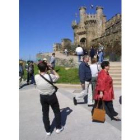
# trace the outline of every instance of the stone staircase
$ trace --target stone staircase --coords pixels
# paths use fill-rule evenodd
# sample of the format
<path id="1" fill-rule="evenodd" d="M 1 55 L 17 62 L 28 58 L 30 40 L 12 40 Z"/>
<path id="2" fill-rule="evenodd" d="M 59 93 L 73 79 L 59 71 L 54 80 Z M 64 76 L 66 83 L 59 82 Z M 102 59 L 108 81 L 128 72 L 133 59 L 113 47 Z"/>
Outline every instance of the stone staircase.
<path id="1" fill-rule="evenodd" d="M 113 80 L 113 83 L 114 87 L 118 87 L 121 88 L 121 62 L 110 62 L 110 68 L 109 72 Z"/>

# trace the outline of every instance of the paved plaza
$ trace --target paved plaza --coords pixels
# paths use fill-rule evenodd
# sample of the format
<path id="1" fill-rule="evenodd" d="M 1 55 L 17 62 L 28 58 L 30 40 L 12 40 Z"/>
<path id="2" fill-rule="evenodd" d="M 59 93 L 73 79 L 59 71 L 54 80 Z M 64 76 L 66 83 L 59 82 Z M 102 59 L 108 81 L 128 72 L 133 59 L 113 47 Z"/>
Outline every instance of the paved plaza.
<path id="1" fill-rule="evenodd" d="M 55 129 L 54 115 L 51 108 L 50 109 L 50 121 L 52 125 L 52 132 L 51 136 L 46 136 L 45 131 L 42 120 L 42 114 L 38 91 L 36 89 L 34 85 L 27 85 L 29 86 L 25 86 L 19 90 L 19 123 L 19 139 L 22 140 L 47 140 L 45 139 L 52 140 L 121 140 L 121 122 L 111 121 L 109 117 L 106 114 L 106 119 L 105 123 L 100 123 L 92 122 L 91 119 L 91 111 L 92 107 L 88 107 L 81 99 L 81 103 L 76 106 L 74 106 L 73 101 L 73 97 L 80 92 L 80 89 L 74 88 L 65 88 L 63 87 L 58 89 L 57 95 L 60 105 L 62 120 L 62 125 L 64 126 L 64 130 L 59 134 L 56 134 Z M 114 89 L 115 93 L 114 107 L 117 112 L 118 112 L 120 117 L 121 117 L 121 106 L 119 103 L 119 97 L 121 94 L 121 90 L 120 88 L 116 88 Z"/>

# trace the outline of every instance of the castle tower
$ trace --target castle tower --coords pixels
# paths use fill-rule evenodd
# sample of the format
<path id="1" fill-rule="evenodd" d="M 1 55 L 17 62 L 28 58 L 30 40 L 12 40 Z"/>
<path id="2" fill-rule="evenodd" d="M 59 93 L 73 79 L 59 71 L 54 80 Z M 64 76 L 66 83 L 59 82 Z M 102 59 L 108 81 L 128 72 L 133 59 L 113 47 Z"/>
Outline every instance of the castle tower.
<path id="1" fill-rule="evenodd" d="M 93 40 L 102 36 L 102 35 L 105 31 L 106 27 L 106 16 L 104 16 L 103 11 L 103 7 L 99 6 L 96 7 L 96 13 L 94 14 L 87 14 L 86 11 L 86 7 L 83 6 L 79 8 L 80 18 L 80 23 L 78 23 L 75 21 L 72 22 L 72 27 L 74 31 L 74 43 L 75 45 L 80 44 L 80 45 L 85 47 L 86 49 L 90 49 Z"/>
<path id="2" fill-rule="evenodd" d="M 103 7 L 99 6 L 96 7 L 97 18 L 102 18 L 103 14 Z"/>
<path id="3" fill-rule="evenodd" d="M 80 14 L 80 22 L 81 26 L 84 26 L 84 22 L 86 17 L 86 7 L 81 7 L 79 8 Z"/>
<path id="4" fill-rule="evenodd" d="M 99 6 L 96 7 L 96 11 L 97 15 L 96 13 L 97 25 L 97 37 L 100 37 L 103 32 L 103 7 Z"/>
<path id="5" fill-rule="evenodd" d="M 104 33 L 106 28 L 106 20 L 107 22 L 106 17 L 107 16 L 103 15 L 103 24 L 102 29 L 102 33 Z"/>

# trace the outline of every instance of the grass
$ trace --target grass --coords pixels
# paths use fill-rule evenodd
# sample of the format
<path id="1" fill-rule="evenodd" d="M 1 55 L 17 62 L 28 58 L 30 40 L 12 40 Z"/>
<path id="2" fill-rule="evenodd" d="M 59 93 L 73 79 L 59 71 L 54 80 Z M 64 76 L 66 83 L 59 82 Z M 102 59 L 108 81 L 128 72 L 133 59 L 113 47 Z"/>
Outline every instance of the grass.
<path id="1" fill-rule="evenodd" d="M 60 76 L 60 78 L 57 83 L 66 83 L 75 84 L 79 84 L 80 83 L 78 73 L 78 69 L 76 68 L 71 68 L 67 70 L 64 68 L 66 67 L 58 66 L 56 67 L 56 71 L 58 71 L 58 73 Z"/>
<path id="2" fill-rule="evenodd" d="M 60 77 L 58 81 L 57 82 L 57 83 L 70 84 L 80 84 L 78 73 L 78 68 L 71 68 L 67 70 L 66 71 L 65 67 L 61 66 L 56 66 L 55 69 L 59 75 Z M 38 74 L 38 68 L 36 64 L 34 64 L 34 73 L 35 75 Z M 27 78 L 27 74 L 26 70 L 24 70 L 24 74 L 23 79 L 26 80 Z"/>

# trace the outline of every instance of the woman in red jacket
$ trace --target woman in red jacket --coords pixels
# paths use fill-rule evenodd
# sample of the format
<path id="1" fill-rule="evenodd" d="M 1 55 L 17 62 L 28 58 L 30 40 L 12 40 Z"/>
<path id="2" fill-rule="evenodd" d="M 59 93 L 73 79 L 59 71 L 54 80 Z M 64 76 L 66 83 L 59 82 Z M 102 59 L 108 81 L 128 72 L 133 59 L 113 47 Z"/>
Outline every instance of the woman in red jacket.
<path id="1" fill-rule="evenodd" d="M 99 73 L 98 75 L 97 82 L 96 86 L 95 91 L 94 97 L 93 97 L 95 101 L 95 106 L 97 105 L 97 101 L 102 98 L 104 102 L 106 107 L 107 107 L 108 113 L 108 114 L 111 118 L 111 120 L 122 121 L 118 118 L 117 114 L 118 115 L 117 111 L 116 113 L 113 107 L 113 101 L 112 101 L 114 98 L 113 82 L 113 81 L 111 77 L 108 72 L 109 68 L 110 68 L 109 63 L 108 61 L 103 61 L 101 65 L 102 69 Z M 93 109 L 94 111 L 94 106 Z"/>

